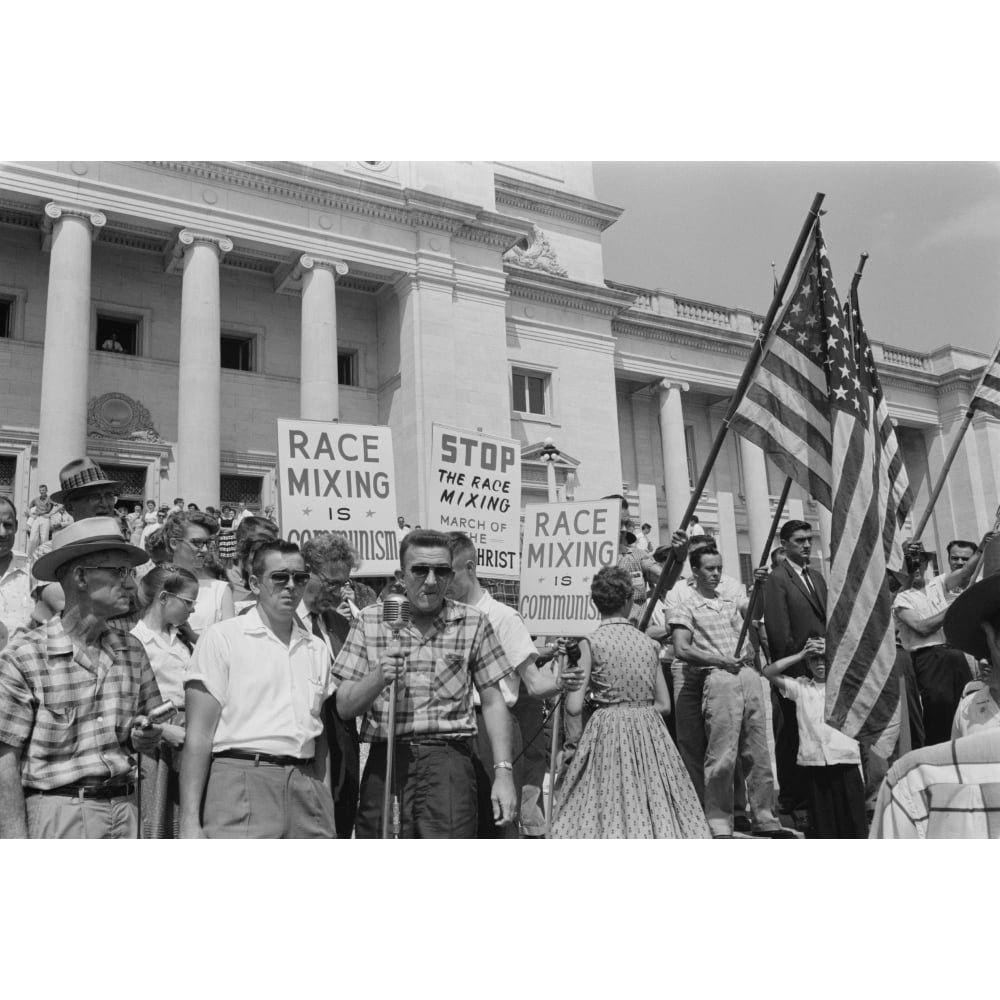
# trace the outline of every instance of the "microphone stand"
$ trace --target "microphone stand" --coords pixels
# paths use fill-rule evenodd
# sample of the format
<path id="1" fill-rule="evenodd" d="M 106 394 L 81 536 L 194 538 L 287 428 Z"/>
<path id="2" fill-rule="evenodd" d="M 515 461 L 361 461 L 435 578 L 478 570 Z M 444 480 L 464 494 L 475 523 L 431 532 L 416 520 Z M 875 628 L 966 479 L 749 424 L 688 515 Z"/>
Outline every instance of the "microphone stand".
<path id="1" fill-rule="evenodd" d="M 550 836 L 552 823 L 555 794 L 556 770 L 560 730 L 562 717 L 563 697 L 559 695 L 552 716 L 552 735 L 550 747 L 549 770 L 549 793 L 546 814 L 545 831 L 544 835 L 547 840 Z M 555 655 L 558 666 L 557 676 L 561 676 L 565 666 L 566 654 L 562 649 Z"/>
<path id="2" fill-rule="evenodd" d="M 382 816 L 382 839 L 390 839 L 390 811 L 392 839 L 398 839 L 400 830 L 400 815 L 399 798 L 395 786 L 395 757 L 397 682 L 394 678 L 389 687 L 389 703 L 385 777 L 384 786 Z M 399 643 L 399 622 L 392 628 L 393 642 Z"/>

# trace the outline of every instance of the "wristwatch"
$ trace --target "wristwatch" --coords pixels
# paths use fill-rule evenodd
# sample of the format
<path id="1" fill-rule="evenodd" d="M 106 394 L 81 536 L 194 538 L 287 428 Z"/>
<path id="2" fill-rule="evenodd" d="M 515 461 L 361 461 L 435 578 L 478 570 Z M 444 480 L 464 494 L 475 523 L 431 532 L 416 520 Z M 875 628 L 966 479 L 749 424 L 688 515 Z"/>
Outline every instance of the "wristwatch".
<path id="1" fill-rule="evenodd" d="M 512 771 L 512 763 L 509 761 L 500 761 L 493 764 L 494 770 L 502 769 L 505 770 Z"/>

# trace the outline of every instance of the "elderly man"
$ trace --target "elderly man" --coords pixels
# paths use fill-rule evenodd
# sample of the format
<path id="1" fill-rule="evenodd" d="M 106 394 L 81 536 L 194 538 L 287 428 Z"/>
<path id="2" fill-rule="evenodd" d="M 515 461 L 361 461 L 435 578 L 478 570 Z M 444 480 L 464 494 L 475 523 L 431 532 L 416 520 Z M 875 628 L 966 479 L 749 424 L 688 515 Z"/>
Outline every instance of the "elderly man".
<path id="1" fill-rule="evenodd" d="M 878 796 L 870 837 L 892 839 L 1000 838 L 1000 726 L 986 725 L 961 738 L 916 750 L 903 756 L 889 770 Z M 944 635 L 949 644 L 977 659 L 989 659 L 991 676 L 1000 673 L 1000 539 L 993 539 L 986 550 L 984 578 L 954 599 L 943 618 Z"/>
<path id="2" fill-rule="evenodd" d="M 0 496 L 0 650 L 6 643 L 7 638 L 19 628 L 26 626 L 30 619 L 34 605 L 31 595 L 32 588 L 25 558 L 14 555 L 13 551 L 18 527 L 18 521 L 14 504 L 8 497 Z"/>
<path id="3" fill-rule="evenodd" d="M 342 647 L 358 609 L 375 603 L 376 597 L 370 587 L 351 581 L 351 573 L 361 565 L 358 555 L 341 533 L 317 532 L 303 545 L 302 553 L 311 577 L 303 592 L 297 612 L 299 618 L 311 632 L 326 644 L 333 662 Z M 343 839 L 351 838 L 355 822 L 360 783 L 360 747 L 355 719 L 342 720 L 336 710 L 336 694 L 325 703 L 324 723 L 330 757 L 328 773 L 334 800 L 337 837 Z"/>
<path id="4" fill-rule="evenodd" d="M 110 630 L 106 620 L 127 608 L 134 585 L 134 567 L 146 561 L 146 553 L 123 541 L 114 518 L 91 518 L 65 528 L 53 541 L 51 551 L 38 559 L 33 570 L 39 579 L 60 582 L 65 596 L 65 611 L 42 625 L 15 638 L 0 656 L 0 834 L 6 837 L 59 838 L 136 838 L 138 823 L 132 752 L 154 750 L 160 739 L 160 728 L 146 725 L 148 713 L 162 702 L 149 662 L 139 639 Z"/>
<path id="5" fill-rule="evenodd" d="M 310 577 L 298 546 L 281 540 L 263 542 L 253 554 L 249 582 L 257 603 L 249 612 L 209 626 L 197 642 L 185 679 L 186 732 L 180 780 L 180 833 L 183 838 L 328 839 L 335 837 L 333 798 L 324 781 L 323 705 L 334 692 L 329 651 L 322 641 L 304 628 L 294 615 Z"/>
<path id="6" fill-rule="evenodd" d="M 445 597 L 453 572 L 448 536 L 437 531 L 414 529 L 403 541 L 400 553 L 401 567 L 396 574 L 412 607 L 412 618 L 396 642 L 379 605 L 363 609 L 334 664 L 334 673 L 338 682 L 337 709 L 344 719 L 364 714 L 361 740 L 373 743 L 362 781 L 357 837 L 374 838 L 381 828 L 387 740 L 396 739 L 395 788 L 400 804 L 400 836 L 474 838 L 477 828 L 477 797 L 472 745 L 477 731 L 472 695 L 473 683 L 482 698 L 482 719 L 488 733 L 494 773 L 491 795 L 493 819 L 500 826 L 514 821 L 516 798 L 512 774 L 511 718 L 498 683 L 519 665 L 507 661 L 502 647 L 485 613 Z M 389 732 L 388 687 L 397 679 L 396 733 Z"/>
<path id="7" fill-rule="evenodd" d="M 974 578 L 980 567 L 981 555 L 994 536 L 988 532 L 980 544 L 957 541 L 948 546 L 949 572 L 925 579 L 926 560 L 930 557 L 919 549 L 914 549 L 908 559 L 913 569 L 910 586 L 896 595 L 892 604 L 902 646 L 911 656 L 922 707 L 925 746 L 945 742 L 951 738 L 952 721 L 966 685 L 972 678 L 969 662 L 962 651 L 953 647 L 947 641 L 942 627 L 949 606 Z"/>
<path id="8" fill-rule="evenodd" d="M 559 677 L 551 668 L 541 671 L 535 664 L 538 654 L 527 628 L 516 610 L 494 599 L 477 578 L 477 550 L 470 537 L 462 532 L 448 532 L 453 574 L 448 593 L 455 601 L 472 606 L 486 615 L 502 646 L 507 662 L 515 666 L 515 672 L 500 681 L 500 689 L 514 718 L 514 780 L 522 810 L 522 825 L 527 818 L 531 835 L 539 835 L 545 826 L 537 805 L 547 764 L 545 747 L 540 745 L 541 753 L 532 757 L 536 769 L 530 775 L 520 763 L 531 753 L 522 754 L 522 739 L 540 735 L 545 721 L 539 700 L 554 697 L 564 690 L 577 690 L 582 684 L 582 670 L 578 668 Z M 473 694 L 477 717 L 477 741 L 476 745 L 479 825 L 478 837 L 484 838 L 500 836 L 490 814 L 490 792 L 493 763 L 486 728 L 482 721 L 482 704 L 477 690 Z M 530 698 L 518 695 L 521 680 Z M 506 828 L 508 837 L 516 834 L 513 824 Z"/>

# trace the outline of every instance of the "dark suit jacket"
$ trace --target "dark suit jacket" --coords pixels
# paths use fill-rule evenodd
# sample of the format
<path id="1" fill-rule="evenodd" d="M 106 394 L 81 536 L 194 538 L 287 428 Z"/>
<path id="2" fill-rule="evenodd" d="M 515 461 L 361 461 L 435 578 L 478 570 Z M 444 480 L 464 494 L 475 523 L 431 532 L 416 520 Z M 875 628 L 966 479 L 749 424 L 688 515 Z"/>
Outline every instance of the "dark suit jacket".
<path id="1" fill-rule="evenodd" d="M 329 757 L 327 771 L 327 780 L 334 799 L 336 829 L 338 838 L 349 839 L 353 830 L 357 811 L 360 783 L 360 745 L 356 719 L 342 720 L 336 710 L 336 695 L 325 702 L 323 710 L 323 720 Z M 350 623 L 335 611 L 328 611 L 323 616 L 323 622 L 330 636 L 334 657 L 338 654 L 350 630 Z"/>
<path id="2" fill-rule="evenodd" d="M 827 595 L 825 579 L 810 565 L 810 576 L 818 594 L 818 600 L 809 593 L 798 572 L 786 563 L 782 563 L 768 576 L 764 590 L 764 619 L 771 658 L 775 660 L 799 652 L 811 635 L 824 636 L 826 630 L 825 613 Z"/>

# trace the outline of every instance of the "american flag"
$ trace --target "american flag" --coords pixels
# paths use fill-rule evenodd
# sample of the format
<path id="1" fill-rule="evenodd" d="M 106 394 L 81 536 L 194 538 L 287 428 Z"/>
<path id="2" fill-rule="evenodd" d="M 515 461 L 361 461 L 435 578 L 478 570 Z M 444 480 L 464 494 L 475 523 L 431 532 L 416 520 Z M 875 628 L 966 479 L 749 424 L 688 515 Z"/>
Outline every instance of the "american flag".
<path id="1" fill-rule="evenodd" d="M 897 529 L 910 507 L 907 480 L 866 336 L 857 317 L 853 336 L 835 288 L 818 222 L 807 245 L 797 282 L 755 378 L 730 426 L 762 447 L 774 462 L 832 512 L 830 578 L 828 582 L 826 716 L 829 724 L 887 756 L 897 740 L 900 714 L 898 678 L 892 672 L 896 652 L 886 565 L 903 562 Z"/>
<path id="2" fill-rule="evenodd" d="M 980 384 L 971 402 L 970 409 L 984 412 L 1000 420 L 1000 343 L 997 348 L 989 364 L 985 370 Z"/>

